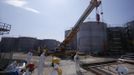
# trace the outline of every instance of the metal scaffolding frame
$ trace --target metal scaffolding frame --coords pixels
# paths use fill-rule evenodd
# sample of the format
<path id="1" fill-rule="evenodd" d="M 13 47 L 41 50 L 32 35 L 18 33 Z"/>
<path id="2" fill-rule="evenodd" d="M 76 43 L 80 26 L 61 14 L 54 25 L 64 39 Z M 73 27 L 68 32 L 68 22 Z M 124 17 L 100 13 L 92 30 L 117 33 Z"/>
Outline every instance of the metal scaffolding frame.
<path id="1" fill-rule="evenodd" d="M 10 34 L 9 33 L 11 29 L 11 25 L 6 23 L 0 22 L 0 35 L 6 34 Z"/>

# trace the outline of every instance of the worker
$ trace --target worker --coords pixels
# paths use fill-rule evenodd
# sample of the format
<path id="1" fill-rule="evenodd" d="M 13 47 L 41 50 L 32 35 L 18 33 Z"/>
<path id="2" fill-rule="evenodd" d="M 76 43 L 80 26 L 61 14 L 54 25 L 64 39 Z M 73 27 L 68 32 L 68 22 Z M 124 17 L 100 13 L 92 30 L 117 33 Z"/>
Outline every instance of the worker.
<path id="1" fill-rule="evenodd" d="M 51 75 L 62 75 L 62 70 L 60 66 L 60 59 L 56 57 L 54 57 L 52 62 L 53 62 L 54 65 L 53 68 Z"/>
<path id="2" fill-rule="evenodd" d="M 26 68 L 26 72 L 23 73 L 23 75 L 31 75 L 31 71 L 30 73 L 29 68 Z"/>
<path id="3" fill-rule="evenodd" d="M 35 65 L 31 62 L 28 64 L 27 64 L 26 68 L 27 68 L 30 70 L 28 71 L 32 73 L 34 71 L 35 67 Z"/>
<path id="4" fill-rule="evenodd" d="M 32 51 L 29 51 L 27 55 L 26 62 L 27 60 L 27 64 L 29 64 L 31 61 L 33 55 Z"/>
<path id="5" fill-rule="evenodd" d="M 52 55 L 52 59 L 51 66 L 54 67 L 54 55 Z"/>
<path id="6" fill-rule="evenodd" d="M 45 62 L 44 64 L 45 60 L 45 52 L 43 52 L 40 56 L 37 68 L 38 68 L 38 74 L 36 75 L 43 75 L 44 68 L 45 66 Z"/>
<path id="7" fill-rule="evenodd" d="M 123 65 L 123 61 L 118 61 L 118 64 L 116 70 L 118 74 L 119 75 L 126 75 L 128 72 L 128 68 Z"/>
<path id="8" fill-rule="evenodd" d="M 15 75 L 19 75 L 17 67 L 18 63 L 19 62 L 15 61 L 11 63 L 5 70 L 6 71 L 11 72 Z"/>
<path id="9" fill-rule="evenodd" d="M 74 59 L 76 71 L 77 72 L 81 71 L 80 70 L 79 61 L 80 63 L 79 59 L 80 61 L 79 56 L 77 51 L 74 57 Z"/>
<path id="10" fill-rule="evenodd" d="M 16 68 L 19 75 L 22 75 L 24 71 L 26 64 L 24 61 L 23 63 L 19 63 Z"/>

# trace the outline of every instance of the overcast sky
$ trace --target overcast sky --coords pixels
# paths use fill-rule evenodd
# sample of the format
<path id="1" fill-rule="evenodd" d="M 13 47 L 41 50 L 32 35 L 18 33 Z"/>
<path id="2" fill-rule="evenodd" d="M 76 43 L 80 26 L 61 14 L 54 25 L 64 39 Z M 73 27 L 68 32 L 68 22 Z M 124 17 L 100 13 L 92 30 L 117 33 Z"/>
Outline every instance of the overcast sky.
<path id="1" fill-rule="evenodd" d="M 90 0 L 0 0 L 0 22 L 4 22 L 12 25 L 12 27 L 11 31 L 9 35 L 2 35 L 5 36 L 20 36 L 35 37 L 41 39 L 55 39 L 61 41 L 64 39 L 64 31 L 74 26 L 74 25 L 77 21 L 86 8 L 89 4 Z M 113 26 L 119 26 L 127 22 L 128 21 L 134 20 L 134 0 L 102 0 L 102 6 L 104 14 L 103 16 L 104 22 L 105 22 L 112 25 Z M 91 15 L 90 13 L 88 20 L 95 18 L 95 11 L 93 11 Z"/>

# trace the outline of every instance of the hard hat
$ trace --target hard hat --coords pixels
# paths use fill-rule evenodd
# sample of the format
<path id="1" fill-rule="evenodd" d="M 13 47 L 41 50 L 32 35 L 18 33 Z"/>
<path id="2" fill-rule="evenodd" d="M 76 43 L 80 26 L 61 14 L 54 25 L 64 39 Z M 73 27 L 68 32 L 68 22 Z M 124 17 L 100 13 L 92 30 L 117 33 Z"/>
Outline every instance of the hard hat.
<path id="1" fill-rule="evenodd" d="M 60 63 L 60 58 L 55 57 L 52 59 L 52 63 L 56 63 L 56 64 Z"/>

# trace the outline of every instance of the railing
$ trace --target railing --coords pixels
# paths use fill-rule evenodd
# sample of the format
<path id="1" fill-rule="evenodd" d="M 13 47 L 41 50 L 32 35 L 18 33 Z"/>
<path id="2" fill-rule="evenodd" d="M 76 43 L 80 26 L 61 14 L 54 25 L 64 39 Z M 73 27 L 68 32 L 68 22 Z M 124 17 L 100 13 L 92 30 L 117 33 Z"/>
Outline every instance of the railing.
<path id="1" fill-rule="evenodd" d="M 6 34 L 10 34 L 9 33 L 11 29 L 11 25 L 9 24 L 4 23 L 0 22 L 0 35 Z"/>

